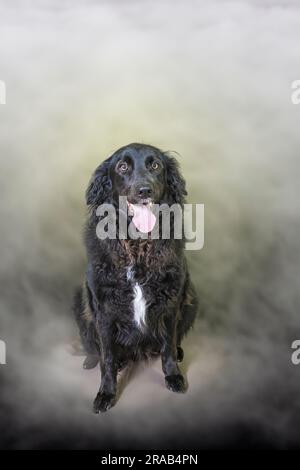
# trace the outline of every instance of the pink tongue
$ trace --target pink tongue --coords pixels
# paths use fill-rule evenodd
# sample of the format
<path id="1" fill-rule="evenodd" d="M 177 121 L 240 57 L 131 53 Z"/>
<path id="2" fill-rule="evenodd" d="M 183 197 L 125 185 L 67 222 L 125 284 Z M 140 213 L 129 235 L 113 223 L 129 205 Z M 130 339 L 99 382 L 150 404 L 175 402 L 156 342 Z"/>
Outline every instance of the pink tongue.
<path id="1" fill-rule="evenodd" d="M 144 205 L 134 205 L 132 204 L 131 206 L 134 212 L 134 215 L 132 220 L 134 224 L 139 231 L 143 233 L 148 233 L 152 231 L 154 227 L 156 221 L 156 217 L 154 215 L 148 207 Z"/>

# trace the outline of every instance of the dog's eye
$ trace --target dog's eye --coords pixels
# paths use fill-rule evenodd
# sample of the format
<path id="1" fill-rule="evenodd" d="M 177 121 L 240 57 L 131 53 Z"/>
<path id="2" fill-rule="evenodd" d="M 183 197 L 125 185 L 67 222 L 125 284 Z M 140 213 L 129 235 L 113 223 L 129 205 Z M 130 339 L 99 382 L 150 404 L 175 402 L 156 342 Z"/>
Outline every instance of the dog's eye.
<path id="1" fill-rule="evenodd" d="M 123 173 L 124 173 L 128 170 L 128 166 L 126 162 L 122 162 L 119 167 L 119 170 Z"/>
<path id="2" fill-rule="evenodd" d="M 157 170 L 159 168 L 159 164 L 157 162 L 153 162 L 152 164 L 152 168 L 153 170 Z"/>

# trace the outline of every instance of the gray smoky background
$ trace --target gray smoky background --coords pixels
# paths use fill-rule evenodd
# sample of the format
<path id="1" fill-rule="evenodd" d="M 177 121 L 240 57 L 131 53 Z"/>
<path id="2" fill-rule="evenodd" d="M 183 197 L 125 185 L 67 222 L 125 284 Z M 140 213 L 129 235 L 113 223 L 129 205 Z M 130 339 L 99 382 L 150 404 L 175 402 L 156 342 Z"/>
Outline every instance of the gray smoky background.
<path id="1" fill-rule="evenodd" d="M 0 114 L 1 314 L 0 339 L 7 343 L 7 365 L 0 365 L 1 391 L 1 447 L 19 449 L 40 448 L 149 449 L 180 448 L 299 448 L 300 416 L 300 366 L 291 364 L 292 342 L 300 338 L 299 213 L 300 106 L 291 103 L 291 83 L 300 76 L 300 9 L 297 1 L 133 1 L 22 1 L 0 2 L 0 79 L 6 82 L 6 105 L 0 105 Z M 189 202 L 205 204 L 205 245 L 201 251 L 186 252 L 200 301 L 199 318 L 193 331 L 184 341 L 185 359 L 183 364 L 190 390 L 181 397 L 166 390 L 159 361 L 128 369 L 120 379 L 120 398 L 115 408 L 100 417 L 92 414 L 92 403 L 100 381 L 98 369 L 83 371 L 81 356 L 71 355 L 70 344 L 77 334 L 71 311 L 73 289 L 82 282 L 86 261 L 82 235 L 86 212 L 84 193 L 91 174 L 97 165 L 122 145 L 135 141 L 152 144 L 166 150 L 176 151 L 189 191 Z"/>

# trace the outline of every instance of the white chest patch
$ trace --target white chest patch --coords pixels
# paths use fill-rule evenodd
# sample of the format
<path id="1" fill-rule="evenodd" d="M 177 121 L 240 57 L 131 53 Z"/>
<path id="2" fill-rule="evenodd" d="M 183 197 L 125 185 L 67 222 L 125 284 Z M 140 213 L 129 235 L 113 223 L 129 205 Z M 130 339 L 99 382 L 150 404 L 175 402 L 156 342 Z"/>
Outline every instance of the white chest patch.
<path id="1" fill-rule="evenodd" d="M 135 282 L 133 286 L 134 296 L 133 304 L 134 316 L 135 321 L 138 327 L 141 328 L 145 325 L 146 307 L 146 303 L 141 286 L 140 287 L 139 283 Z M 127 269 L 127 278 L 130 282 L 134 280 L 134 273 L 132 268 L 131 267 Z"/>

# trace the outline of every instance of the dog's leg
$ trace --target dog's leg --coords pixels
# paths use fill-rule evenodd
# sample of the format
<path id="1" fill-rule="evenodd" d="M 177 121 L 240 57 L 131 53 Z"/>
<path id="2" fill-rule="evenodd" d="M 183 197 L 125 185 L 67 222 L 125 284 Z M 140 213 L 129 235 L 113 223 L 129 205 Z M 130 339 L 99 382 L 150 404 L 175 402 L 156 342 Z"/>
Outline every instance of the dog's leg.
<path id="1" fill-rule="evenodd" d="M 189 275 L 184 290 L 183 297 L 181 307 L 181 312 L 180 319 L 177 325 L 177 361 L 182 362 L 184 356 L 184 352 L 181 346 L 181 342 L 184 336 L 190 329 L 194 323 L 196 317 L 198 306 L 198 301 L 194 287 L 191 283 Z"/>
<path id="2" fill-rule="evenodd" d="M 167 318 L 165 324 L 166 328 L 166 332 L 164 338 L 164 343 L 161 352 L 162 364 L 162 368 L 165 375 L 165 382 L 168 389 L 175 392 L 179 392 L 183 393 L 186 389 L 186 383 L 177 363 L 178 361 L 177 339 L 176 336 L 176 325 L 177 321 L 175 313 L 174 315 Z"/>
<path id="3" fill-rule="evenodd" d="M 115 403 L 116 399 L 117 379 L 117 374 L 118 370 L 116 354 L 114 350 L 113 331 L 113 326 L 109 319 L 110 317 L 109 313 L 103 304 L 101 307 L 101 312 L 95 285 L 94 274 L 92 264 L 89 262 L 87 270 L 87 285 L 89 290 L 94 313 L 96 321 L 95 322 L 97 336 L 100 344 L 100 359 L 101 383 L 99 391 L 93 403 L 93 408 L 95 413 L 104 412 L 111 408 Z"/>
<path id="4" fill-rule="evenodd" d="M 101 381 L 100 389 L 94 401 L 94 413 L 104 412 L 111 408 L 116 403 L 117 381 L 118 366 L 115 349 L 114 350 L 112 325 L 101 324 L 100 328 L 98 329 L 101 342 L 101 355 L 100 359 Z"/>

